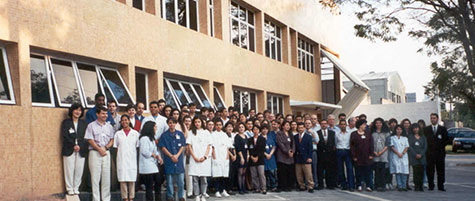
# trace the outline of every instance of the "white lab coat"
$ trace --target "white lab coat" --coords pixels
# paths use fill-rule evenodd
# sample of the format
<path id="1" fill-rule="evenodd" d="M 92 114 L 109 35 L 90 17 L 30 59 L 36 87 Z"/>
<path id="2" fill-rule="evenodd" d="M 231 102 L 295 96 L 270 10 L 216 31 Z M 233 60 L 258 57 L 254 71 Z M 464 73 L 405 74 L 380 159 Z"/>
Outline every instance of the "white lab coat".
<path id="1" fill-rule="evenodd" d="M 227 134 L 222 131 L 220 132 L 215 131 L 211 134 L 212 140 L 212 145 L 215 151 L 215 157 L 217 158 L 212 160 L 212 176 L 215 177 L 228 177 L 229 175 L 229 164 L 228 149 L 232 147 L 232 143 L 231 139 L 227 136 Z"/>
<path id="2" fill-rule="evenodd" d="M 399 158 L 399 156 L 393 152 L 390 156 L 391 163 L 390 164 L 390 173 L 393 174 L 409 174 L 409 168 L 408 153 L 405 153 L 402 158 Z M 395 135 L 390 138 L 391 140 L 391 146 L 395 148 L 399 153 L 403 153 L 404 149 L 409 147 L 408 137 L 400 136 L 400 138 L 399 138 Z"/>
<path id="3" fill-rule="evenodd" d="M 197 131 L 196 135 L 190 132 L 186 141 L 187 144 L 191 145 L 194 155 L 198 158 L 205 156 L 206 150 L 208 146 L 212 144 L 211 135 L 207 130 L 201 129 Z M 208 154 L 206 160 L 200 163 L 196 162 L 190 155 L 190 158 L 188 175 L 193 176 L 198 176 L 211 177 L 211 147 Z"/>
<path id="4" fill-rule="evenodd" d="M 117 148 L 117 174 L 119 182 L 135 182 L 137 174 L 137 148 L 139 145 L 139 138 L 140 134 L 132 128 L 127 137 L 123 129 L 116 132 L 114 139 L 114 147 Z"/>

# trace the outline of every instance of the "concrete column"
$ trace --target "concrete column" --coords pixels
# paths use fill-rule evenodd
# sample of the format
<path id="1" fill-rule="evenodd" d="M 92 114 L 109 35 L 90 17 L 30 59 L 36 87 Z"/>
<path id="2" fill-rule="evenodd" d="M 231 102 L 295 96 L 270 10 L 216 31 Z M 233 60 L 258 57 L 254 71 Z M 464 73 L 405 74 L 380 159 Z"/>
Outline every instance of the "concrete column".
<path id="1" fill-rule="evenodd" d="M 125 4 L 127 4 L 126 1 L 127 0 L 115 0 L 118 2 Z"/>
<path id="2" fill-rule="evenodd" d="M 148 99 L 149 104 L 151 101 L 158 100 L 160 97 L 159 92 L 161 88 L 163 90 L 163 78 L 160 78 L 159 80 L 159 73 L 155 70 L 154 70 L 147 73 L 148 77 L 148 92 L 149 90 Z M 161 82 L 161 86 L 160 84 Z M 162 92 L 163 95 L 163 91 Z"/>
<path id="3" fill-rule="evenodd" d="M 267 93 L 264 91 L 259 91 L 261 92 L 257 92 L 257 108 L 258 112 L 262 112 L 267 109 Z"/>
<path id="4" fill-rule="evenodd" d="M 321 77 L 321 64 L 320 59 L 321 61 L 320 47 L 321 49 L 320 44 L 318 44 L 314 46 L 314 56 L 315 70 L 315 74 L 319 75 L 320 79 Z"/>
<path id="5" fill-rule="evenodd" d="M 290 58 L 291 58 L 290 62 L 292 66 L 297 67 L 298 67 L 298 53 L 297 49 L 298 45 L 298 34 L 295 30 L 291 29 L 290 30 L 290 50 L 289 48 L 290 54 Z"/>
<path id="6" fill-rule="evenodd" d="M 204 34 L 208 34 L 209 32 L 208 30 L 209 26 L 208 26 L 210 22 L 209 17 L 209 0 L 197 0 L 198 5 L 199 21 L 199 32 Z"/>
<path id="7" fill-rule="evenodd" d="M 128 65 L 120 65 L 118 68 L 119 72 L 127 87 L 132 97 L 136 97 L 135 75 L 135 66 L 130 64 Z M 134 99 L 135 101 L 135 98 Z"/>
<path id="8" fill-rule="evenodd" d="M 151 14 L 154 15 L 156 14 L 156 8 L 154 8 L 158 5 L 159 8 L 159 5 L 155 3 L 158 2 L 159 4 L 160 0 L 144 0 L 145 4 L 144 2 L 145 10 L 146 12 Z"/>
<path id="9" fill-rule="evenodd" d="M 283 63 L 288 64 L 290 63 L 290 54 L 291 50 L 290 43 L 290 34 L 289 29 L 286 25 L 285 27 L 282 27 L 282 59 Z"/>
<path id="10" fill-rule="evenodd" d="M 215 28 L 215 33 L 216 37 L 225 41 L 230 41 L 230 23 L 229 18 L 230 10 L 229 6 L 231 2 L 231 0 L 217 0 L 219 1 L 215 1 L 214 10 L 215 8 L 215 23 L 216 21 Z"/>
<path id="11" fill-rule="evenodd" d="M 213 81 L 209 80 L 211 81 L 206 81 L 202 83 L 201 83 L 203 88 L 209 99 L 211 105 L 213 105 L 213 101 L 211 100 L 215 100 L 213 98 Z"/>
<path id="12" fill-rule="evenodd" d="M 224 100 L 225 103 L 227 107 L 232 106 L 234 106 L 233 101 L 233 90 L 232 83 L 228 82 L 224 84 L 222 88 L 221 95 Z"/>
<path id="13" fill-rule="evenodd" d="M 265 17 L 264 16 L 263 12 L 262 12 L 258 11 L 260 12 L 255 12 L 255 39 L 256 53 L 263 55 L 264 55 L 264 32 L 263 30 Z"/>

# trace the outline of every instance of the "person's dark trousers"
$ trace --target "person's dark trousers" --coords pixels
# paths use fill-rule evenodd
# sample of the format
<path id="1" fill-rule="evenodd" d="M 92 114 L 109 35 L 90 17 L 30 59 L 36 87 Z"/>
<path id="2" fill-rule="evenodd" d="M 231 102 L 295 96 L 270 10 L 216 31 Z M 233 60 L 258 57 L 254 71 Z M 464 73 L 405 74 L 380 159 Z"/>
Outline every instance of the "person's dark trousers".
<path id="1" fill-rule="evenodd" d="M 385 177 L 384 181 L 385 179 L 385 184 L 390 184 L 392 185 L 393 176 L 394 175 L 390 174 L 390 171 L 389 166 L 387 167 L 385 167 Z"/>
<path id="2" fill-rule="evenodd" d="M 230 192 L 234 189 L 235 186 L 237 189 L 237 178 L 238 174 L 239 163 L 235 162 L 231 162 L 229 171 L 229 177 L 224 180 L 228 181 L 226 183 L 226 189 L 229 193 Z"/>
<path id="3" fill-rule="evenodd" d="M 350 151 L 341 149 L 342 150 L 337 150 L 336 155 L 337 153 L 337 158 L 338 176 L 338 180 L 340 184 L 343 189 L 349 188 L 350 189 L 354 189 L 354 181 L 353 166 L 350 155 Z M 346 175 L 345 177 L 345 172 L 344 170 L 346 166 Z"/>
<path id="4" fill-rule="evenodd" d="M 416 190 L 422 191 L 423 190 L 423 186 L 424 170 L 424 165 L 414 165 L 413 168 L 413 179 L 415 187 L 415 191 Z"/>
<path id="5" fill-rule="evenodd" d="M 356 172 L 356 186 L 362 186 L 362 182 L 365 182 L 367 187 L 373 188 L 373 184 L 370 178 L 371 166 L 357 166 L 359 165 L 355 166 Z"/>
<path id="6" fill-rule="evenodd" d="M 336 186 L 337 175 L 336 156 L 336 152 L 319 152 L 318 155 L 317 173 L 318 181 L 318 188 L 321 189 L 324 187 L 323 179 L 325 179 L 325 183 L 327 188 L 335 188 Z"/>
<path id="7" fill-rule="evenodd" d="M 215 189 L 216 192 L 222 193 L 225 188 L 225 179 L 224 177 L 220 177 L 218 178 L 213 178 L 213 182 Z"/>
<path id="8" fill-rule="evenodd" d="M 374 181 L 375 187 L 376 189 L 381 188 L 385 188 L 385 184 L 386 172 L 385 168 L 386 164 L 385 162 L 376 162 L 373 164 L 374 174 Z M 370 174 L 372 174 L 371 172 Z"/>
<path id="9" fill-rule="evenodd" d="M 161 200 L 161 187 L 163 182 L 163 178 L 162 174 L 158 173 L 153 173 L 155 174 L 143 174 L 144 184 L 145 182 L 146 188 L 146 200 L 149 201 L 154 201 L 153 195 L 153 191 L 155 191 L 155 201 L 157 201 Z"/>
<path id="10" fill-rule="evenodd" d="M 445 177 L 445 156 L 442 157 L 440 156 L 436 157 L 427 157 L 427 175 L 429 187 L 429 189 L 434 189 L 435 184 L 434 183 L 434 176 L 436 170 L 437 172 L 437 181 L 438 189 L 444 189 Z"/>
<path id="11" fill-rule="evenodd" d="M 290 186 L 291 189 L 295 189 L 299 188 L 297 184 L 297 180 L 295 167 L 295 163 L 291 165 L 290 169 L 290 173 L 287 175 L 291 175 L 290 182 L 289 186 Z"/>
<path id="12" fill-rule="evenodd" d="M 276 189 L 277 187 L 277 181 L 276 174 L 277 170 L 275 169 L 273 170 L 266 170 L 265 172 L 267 188 L 271 190 Z"/>
<path id="13" fill-rule="evenodd" d="M 292 173 L 296 171 L 292 171 L 293 164 L 291 165 L 277 162 L 278 169 L 278 173 L 277 171 L 278 177 L 278 185 L 281 190 L 286 191 L 290 190 L 295 186 L 291 184 L 293 179 L 290 175 L 294 175 Z"/>
<path id="14" fill-rule="evenodd" d="M 312 153 L 312 175 L 314 183 L 314 188 L 317 188 L 318 186 L 317 170 L 318 168 L 318 159 L 317 150 L 313 150 Z"/>

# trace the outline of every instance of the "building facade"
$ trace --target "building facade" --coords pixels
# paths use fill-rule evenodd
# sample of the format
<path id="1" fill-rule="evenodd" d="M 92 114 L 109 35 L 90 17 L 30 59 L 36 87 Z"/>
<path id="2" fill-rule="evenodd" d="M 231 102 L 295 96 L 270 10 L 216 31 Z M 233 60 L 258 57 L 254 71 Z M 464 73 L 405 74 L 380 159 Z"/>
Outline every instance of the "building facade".
<path id="1" fill-rule="evenodd" d="M 79 102 L 88 108 L 93 107 L 94 95 L 99 92 L 104 93 L 107 100 L 116 100 L 121 107 L 140 101 L 146 103 L 163 98 L 174 107 L 193 102 L 200 107 L 217 108 L 233 106 L 243 113 L 252 108 L 260 112 L 268 109 L 275 113 L 321 113 L 317 108 L 330 110 L 345 108 L 337 104 L 340 97 L 332 103 L 323 103 L 322 92 L 321 61 L 325 54 L 332 54 L 335 60 L 341 47 L 339 41 L 340 17 L 313 0 L 283 0 L 279 1 L 247 0 L 102 0 L 10 0 L 0 3 L 0 99 L 0 162 L 0 197 L 10 199 L 30 198 L 64 192 L 64 184 L 61 151 L 60 124 L 67 114 L 67 108 L 74 102 Z M 340 78 L 334 78 L 338 81 L 332 88 L 335 95 L 340 93 Z"/>
<path id="2" fill-rule="evenodd" d="M 398 72 L 393 71 L 391 72 L 372 72 L 365 74 L 360 74 L 356 76 L 363 81 L 371 90 L 368 94 L 368 102 L 371 104 L 379 104 L 402 103 L 406 103 L 406 95 L 405 86 Z M 348 80 L 343 82 L 344 88 L 351 88 L 354 83 Z"/>
<path id="3" fill-rule="evenodd" d="M 416 93 L 406 93 L 406 102 L 408 103 L 417 102 L 416 95 Z"/>

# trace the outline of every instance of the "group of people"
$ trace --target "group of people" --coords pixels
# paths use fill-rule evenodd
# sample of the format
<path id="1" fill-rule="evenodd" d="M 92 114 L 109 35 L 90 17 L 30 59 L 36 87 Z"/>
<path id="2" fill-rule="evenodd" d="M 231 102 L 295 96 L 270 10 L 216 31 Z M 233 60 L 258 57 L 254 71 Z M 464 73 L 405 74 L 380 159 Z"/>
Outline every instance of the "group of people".
<path id="1" fill-rule="evenodd" d="M 439 124 L 438 114 L 430 114 L 431 124 L 427 127 L 422 120 L 414 124 L 405 118 L 399 125 L 396 119 L 384 120 L 378 117 L 368 125 L 365 114 L 347 119 L 345 113 L 319 120 L 316 114 L 292 115 L 273 114 L 267 110 L 260 114 L 252 109 L 246 114 L 238 112 L 231 107 L 215 111 L 211 108 L 201 107 L 198 115 L 196 104 L 184 105 L 179 109 L 168 106 L 164 100 L 153 101 L 148 105 L 151 116 L 143 117 L 144 104 L 128 105 L 125 114 L 119 116 L 116 102 L 110 100 L 105 108 L 105 96 L 98 93 L 95 97 L 95 107 L 87 111 L 85 120 L 81 120 L 85 109 L 79 104 L 72 104 L 69 110 L 69 118 L 62 122 L 61 131 L 63 142 L 62 150 L 66 190 L 68 195 L 79 194 L 86 157 L 94 201 L 110 200 L 111 177 L 116 176 L 120 185 L 121 197 L 126 201 L 134 199 L 136 191 L 144 184 L 147 200 L 161 200 L 161 187 L 166 180 L 166 200 L 175 200 L 175 192 L 180 201 L 187 196 L 199 201 L 205 201 L 212 190 L 216 197 L 227 197 L 231 195 L 248 193 L 287 192 L 294 190 L 313 192 L 324 188 L 354 191 L 383 191 L 393 189 L 393 175 L 395 175 L 399 192 L 411 189 L 408 184 L 409 172 L 412 166 L 415 191 L 423 191 L 423 183 L 427 174 L 428 190 L 434 190 L 434 173 L 437 169 L 438 190 L 445 191 L 444 184 L 445 147 L 448 143 L 447 129 Z"/>

